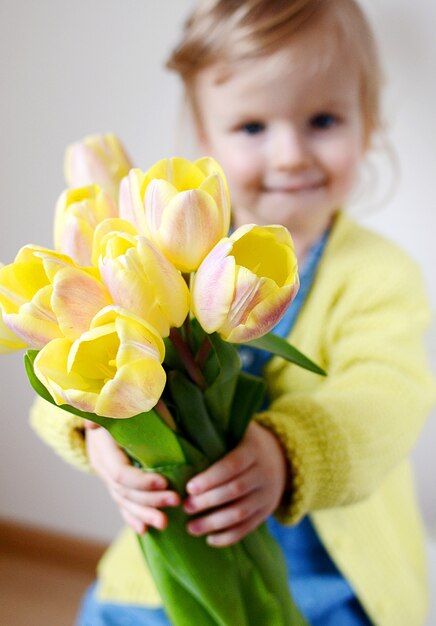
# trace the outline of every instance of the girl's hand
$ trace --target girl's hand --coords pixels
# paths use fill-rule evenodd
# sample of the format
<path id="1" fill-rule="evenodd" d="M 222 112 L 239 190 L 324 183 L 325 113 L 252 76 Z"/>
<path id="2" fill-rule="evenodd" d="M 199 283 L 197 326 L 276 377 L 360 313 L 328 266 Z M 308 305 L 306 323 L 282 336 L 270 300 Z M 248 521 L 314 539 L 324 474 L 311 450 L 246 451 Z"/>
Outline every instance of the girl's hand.
<path id="1" fill-rule="evenodd" d="M 127 456 L 105 429 L 97 426 L 91 422 L 86 422 L 86 445 L 91 465 L 108 489 L 111 496 L 117 504 L 123 518 L 139 535 L 146 532 L 148 525 L 163 530 L 167 524 L 167 515 L 158 509 L 163 507 L 176 506 L 180 505 L 180 497 L 176 492 L 167 490 L 167 479 L 155 473 L 147 473 L 131 465 Z"/>
<path id="2" fill-rule="evenodd" d="M 214 546 L 228 546 L 238 541 L 262 523 L 277 507 L 284 491 L 287 479 L 287 464 L 285 454 L 279 441 L 273 433 L 256 422 L 252 422 L 248 428 L 245 437 L 237 447 L 222 459 L 194 478 L 187 485 L 188 497 L 184 503 L 184 510 L 189 514 L 211 511 L 190 522 L 187 527 L 189 532 L 194 535 L 207 535 L 207 542 Z"/>

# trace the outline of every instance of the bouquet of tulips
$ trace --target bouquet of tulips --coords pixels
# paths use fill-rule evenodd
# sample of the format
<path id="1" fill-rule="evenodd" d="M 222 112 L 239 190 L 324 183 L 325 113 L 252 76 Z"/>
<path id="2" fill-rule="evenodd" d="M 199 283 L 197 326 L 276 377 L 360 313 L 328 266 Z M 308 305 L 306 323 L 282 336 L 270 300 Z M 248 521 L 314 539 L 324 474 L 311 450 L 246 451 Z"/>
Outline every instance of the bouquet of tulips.
<path id="1" fill-rule="evenodd" d="M 230 234 L 230 201 L 225 177 L 219 165 L 209 157 L 190 162 L 179 157 L 160 161 L 146 172 L 133 168 L 121 145 L 113 135 L 91 137 L 70 147 L 66 154 L 67 189 L 57 201 L 54 229 L 54 250 L 28 244 L 19 251 L 14 262 L 0 268 L 0 352 L 26 348 L 25 367 L 33 388 L 47 401 L 105 427 L 139 467 L 163 473 L 182 496 L 188 479 L 224 455 L 240 441 L 250 420 L 262 402 L 263 380 L 241 372 L 236 343 L 247 343 L 263 348 L 316 372 L 323 371 L 286 342 L 268 333 L 287 310 L 299 287 L 297 265 L 291 237 L 285 227 L 246 225 Z M 168 511 L 169 525 L 165 531 L 150 530 L 138 540 L 174 626 L 247 626 L 257 624 L 280 626 L 303 623 L 290 597 L 284 563 L 279 549 L 263 525 L 234 546 L 217 549 L 185 532 L 186 516 L 181 508 Z"/>

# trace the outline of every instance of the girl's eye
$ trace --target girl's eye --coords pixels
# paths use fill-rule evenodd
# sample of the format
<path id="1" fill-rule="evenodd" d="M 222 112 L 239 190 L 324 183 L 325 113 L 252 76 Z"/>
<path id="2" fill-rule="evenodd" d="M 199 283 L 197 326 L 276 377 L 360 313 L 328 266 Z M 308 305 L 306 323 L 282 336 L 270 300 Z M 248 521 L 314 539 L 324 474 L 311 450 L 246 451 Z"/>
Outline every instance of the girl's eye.
<path id="1" fill-rule="evenodd" d="M 335 115 L 327 113 L 322 113 L 315 115 L 310 119 L 309 124 L 311 128 L 323 130 L 328 129 L 334 126 L 338 122 L 338 118 Z"/>
<path id="2" fill-rule="evenodd" d="M 260 133 L 264 131 L 266 126 L 262 123 L 258 122 L 251 122 L 249 123 L 243 124 L 241 127 L 241 131 L 246 134 L 249 135 L 255 135 Z"/>

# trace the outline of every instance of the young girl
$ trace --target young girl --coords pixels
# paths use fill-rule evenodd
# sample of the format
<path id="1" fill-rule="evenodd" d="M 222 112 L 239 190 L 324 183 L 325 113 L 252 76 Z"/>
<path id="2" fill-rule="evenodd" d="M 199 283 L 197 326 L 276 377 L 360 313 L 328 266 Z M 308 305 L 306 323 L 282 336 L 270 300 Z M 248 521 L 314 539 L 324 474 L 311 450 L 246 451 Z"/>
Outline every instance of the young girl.
<path id="1" fill-rule="evenodd" d="M 428 320 L 428 307 L 419 272 L 407 256 L 394 245 L 354 224 L 342 212 L 379 125 L 380 70 L 369 25 L 354 0 L 203 0 L 188 21 L 183 38 L 168 64 L 180 73 L 185 85 L 201 153 L 216 157 L 228 177 L 235 228 L 247 222 L 284 224 L 292 232 L 301 270 L 301 288 L 298 298 L 275 330 L 329 371 L 326 379 L 305 372 L 280 359 L 241 348 L 241 358 L 247 370 L 266 375 L 270 405 L 255 418 L 240 446 L 188 484 L 188 496 L 182 504 L 162 478 L 131 467 L 125 455 L 102 428 L 87 428 L 85 437 L 81 421 L 39 401 L 32 415 L 36 429 L 69 460 L 83 467 L 91 466 L 104 481 L 127 523 L 137 532 L 166 526 L 165 506 L 181 506 L 196 518 L 186 528 L 218 548 L 238 541 L 266 519 L 287 560 L 292 593 L 308 623 L 318 626 L 378 625 L 383 626 L 417 626 L 424 622 L 427 600 L 421 529 L 407 458 L 433 401 L 434 388 L 422 348 L 422 334 Z M 87 594 L 78 623 L 82 626 L 169 624 L 130 528 L 119 537 L 99 564 L 99 583 Z"/>

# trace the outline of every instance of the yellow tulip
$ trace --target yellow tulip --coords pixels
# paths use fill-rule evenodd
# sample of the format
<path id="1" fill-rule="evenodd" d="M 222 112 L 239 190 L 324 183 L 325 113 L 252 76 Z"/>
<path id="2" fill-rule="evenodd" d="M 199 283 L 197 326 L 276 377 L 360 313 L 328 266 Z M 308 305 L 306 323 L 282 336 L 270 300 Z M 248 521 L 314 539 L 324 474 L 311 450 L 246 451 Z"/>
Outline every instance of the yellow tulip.
<path id="1" fill-rule="evenodd" d="M 96 231 L 96 240 L 100 240 L 100 248 L 99 267 L 102 279 L 115 303 L 142 317 L 155 327 L 163 337 L 168 336 L 171 327 L 181 326 L 189 312 L 189 289 L 180 273 L 153 244 L 149 239 L 124 232 L 110 232 L 101 238 L 99 231 L 108 229 L 105 221 Z M 109 224 L 113 222 L 121 222 L 121 220 L 108 220 Z"/>
<path id="2" fill-rule="evenodd" d="M 274 225 L 266 226 L 247 225 L 238 229 L 228 238 L 222 239 L 204 260 L 194 278 L 192 288 L 192 307 L 193 313 L 207 333 L 217 332 L 227 341 L 236 343 L 249 341 L 262 336 L 271 330 L 281 318 L 297 293 L 299 286 L 297 263 L 292 240 L 286 228 Z"/>
<path id="3" fill-rule="evenodd" d="M 13 333 L 5 323 L 3 319 L 3 311 L 0 305 L 0 353 L 7 353 L 22 349 L 26 347 L 26 344 L 14 333 Z M 0 268 L 5 266 L 1 263 L 0 264 Z"/>
<path id="4" fill-rule="evenodd" d="M 76 189 L 68 189 L 61 194 L 56 205 L 54 228 L 54 240 L 56 250 L 70 256 L 78 265 L 86 267 L 91 265 L 93 237 L 96 226 L 107 218 L 115 218 L 117 214 L 117 208 L 110 196 L 97 185 L 92 185 Z"/>
<path id="5" fill-rule="evenodd" d="M 72 260 L 67 256 L 42 247 L 29 245 L 20 250 L 14 262 L 0 269 L 0 305 L 2 309 L 4 322 L 25 344 L 33 348 L 40 349 L 53 339 L 65 336 L 74 339 L 87 329 L 94 315 L 102 308 L 112 302 L 106 289 L 93 271 L 85 271 L 75 266 Z"/>
<path id="6" fill-rule="evenodd" d="M 153 327 L 137 316 L 119 307 L 111 306 L 100 311 L 91 322 L 90 329 L 73 342 L 66 339 L 55 339 L 46 345 L 39 353 L 34 363 L 35 373 L 58 405 L 68 404 L 81 410 L 112 418 L 127 418 L 151 409 L 158 401 L 166 383 L 166 374 L 161 364 L 164 357 L 164 344 L 159 334 Z"/>
<path id="7" fill-rule="evenodd" d="M 228 233 L 230 222 L 230 203 L 225 177 L 218 163 L 210 158 L 203 158 L 193 162 L 179 158 L 161 160 L 145 173 L 134 169 L 122 183 L 120 189 L 120 217 L 131 221 L 140 233 L 150 238 L 172 263 L 182 272 L 190 272 L 196 270 L 204 258 L 216 243 Z"/>
<path id="8" fill-rule="evenodd" d="M 120 182 L 133 166 L 120 140 L 112 133 L 101 135 L 93 135 L 86 137 L 81 141 L 74 143 L 67 148 L 64 161 L 64 172 L 67 185 L 73 188 L 91 185 L 95 183 L 99 185 L 116 201 Z"/>

